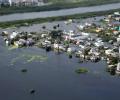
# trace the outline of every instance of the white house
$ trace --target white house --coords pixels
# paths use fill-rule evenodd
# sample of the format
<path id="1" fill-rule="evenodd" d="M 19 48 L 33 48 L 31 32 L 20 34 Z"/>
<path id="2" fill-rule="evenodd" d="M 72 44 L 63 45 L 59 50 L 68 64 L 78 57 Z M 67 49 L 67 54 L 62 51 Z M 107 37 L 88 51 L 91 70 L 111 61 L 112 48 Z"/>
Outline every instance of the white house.
<path id="1" fill-rule="evenodd" d="M 10 35 L 10 39 L 12 39 L 16 38 L 16 36 L 20 33 L 16 32 L 14 32 Z"/>
<path id="2" fill-rule="evenodd" d="M 120 63 L 117 64 L 116 74 L 120 74 Z"/>
<path id="3" fill-rule="evenodd" d="M 114 51 L 111 49 L 107 49 L 109 50 L 105 50 L 105 54 L 108 55 L 109 55 Z"/>

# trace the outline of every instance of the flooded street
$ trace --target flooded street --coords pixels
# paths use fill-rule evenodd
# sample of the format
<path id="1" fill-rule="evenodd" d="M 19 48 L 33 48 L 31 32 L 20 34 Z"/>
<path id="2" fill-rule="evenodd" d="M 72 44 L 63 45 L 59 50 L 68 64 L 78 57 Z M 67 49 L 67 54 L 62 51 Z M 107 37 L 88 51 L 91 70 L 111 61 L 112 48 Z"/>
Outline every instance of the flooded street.
<path id="1" fill-rule="evenodd" d="M 45 30 L 41 27 L 46 26 L 46 30 L 45 31 L 47 30 L 48 31 L 52 30 L 55 25 L 59 24 L 60 25 L 59 29 L 62 30 L 67 30 L 65 31 L 73 30 L 78 31 L 76 30 L 77 28 L 77 23 L 80 24 L 78 23 L 84 24 L 86 22 L 90 23 L 95 22 L 96 24 L 100 24 L 98 23 L 99 21 L 100 20 L 104 18 L 104 16 L 99 16 L 101 17 L 96 17 L 96 20 L 93 19 L 95 18 L 89 18 L 82 20 L 84 19 L 78 19 L 78 22 L 72 23 L 68 25 L 66 25 L 64 21 L 59 21 L 49 22 L 38 24 L 34 24 L 30 26 L 26 26 L 18 27 L 17 29 L 17 27 L 2 29 L 1 27 L 0 32 L 5 31 L 5 30 L 9 32 L 16 31 L 20 32 L 24 31 L 31 32 L 41 32 Z"/>

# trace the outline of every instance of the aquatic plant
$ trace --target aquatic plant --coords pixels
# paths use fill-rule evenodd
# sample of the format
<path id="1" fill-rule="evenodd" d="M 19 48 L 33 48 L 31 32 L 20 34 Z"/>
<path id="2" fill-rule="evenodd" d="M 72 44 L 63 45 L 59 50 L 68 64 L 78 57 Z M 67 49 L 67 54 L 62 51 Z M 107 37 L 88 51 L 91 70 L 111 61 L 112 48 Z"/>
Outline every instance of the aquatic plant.
<path id="1" fill-rule="evenodd" d="M 20 56 L 17 57 L 12 59 L 10 63 L 10 65 L 14 65 L 20 58 Z"/>
<path id="2" fill-rule="evenodd" d="M 18 48 L 18 47 L 14 45 L 15 46 L 10 46 L 9 45 L 8 50 L 10 50 L 10 51 Z"/>
<path id="3" fill-rule="evenodd" d="M 23 55 L 23 57 L 27 59 L 27 63 L 35 61 L 39 61 L 37 62 L 41 61 L 39 62 L 44 61 L 48 58 L 47 57 L 39 55 Z"/>
<path id="4" fill-rule="evenodd" d="M 75 73 L 81 74 L 89 72 L 88 69 L 84 68 L 80 68 L 74 71 L 77 72 Z"/>
<path id="5" fill-rule="evenodd" d="M 48 57 L 40 55 L 26 54 L 22 54 L 24 55 L 17 56 L 17 57 L 12 59 L 11 61 L 11 65 L 14 65 L 16 62 L 21 60 L 22 58 L 24 60 L 24 64 L 32 62 L 42 62 L 48 59 L 46 58 Z"/>

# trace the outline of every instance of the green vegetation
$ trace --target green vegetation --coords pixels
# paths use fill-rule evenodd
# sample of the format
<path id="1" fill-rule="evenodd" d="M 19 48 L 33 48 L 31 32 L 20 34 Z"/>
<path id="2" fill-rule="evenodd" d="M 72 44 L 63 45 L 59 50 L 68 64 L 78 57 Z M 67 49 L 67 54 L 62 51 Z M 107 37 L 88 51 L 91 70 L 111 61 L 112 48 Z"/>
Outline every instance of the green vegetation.
<path id="1" fill-rule="evenodd" d="M 116 3 L 120 2 L 120 0 L 48 0 L 51 1 L 53 5 L 58 5 L 56 6 L 62 9 L 67 8 L 81 7 L 90 6 L 101 5 L 105 4 Z"/>
<path id="2" fill-rule="evenodd" d="M 74 71 L 77 72 L 75 73 L 81 74 L 89 72 L 88 69 L 84 68 L 80 68 Z"/>
<path id="3" fill-rule="evenodd" d="M 8 50 L 11 50 L 9 51 L 19 48 L 17 46 L 10 46 L 9 45 Z"/>
<path id="4" fill-rule="evenodd" d="M 50 0 L 48 1 L 52 3 L 52 4 L 44 6 L 41 6 L 37 7 L 39 6 L 33 7 L 6 7 L 0 8 L 0 15 L 2 15 L 14 13 L 18 13 L 33 12 L 47 11 L 56 10 L 65 9 L 79 7 L 88 6 L 103 5 L 101 4 L 115 3 L 120 2 L 120 0 Z"/>
<path id="5" fill-rule="evenodd" d="M 27 22 L 28 25 L 35 24 L 37 24 L 47 22 L 59 21 L 63 21 L 69 19 L 76 19 L 87 18 L 91 17 L 102 16 L 106 15 L 111 14 L 116 11 L 120 11 L 120 9 L 116 9 L 114 10 L 105 11 L 97 12 L 93 12 L 81 14 L 77 14 L 73 15 L 65 16 L 52 17 L 44 18 L 30 19 L 25 20 L 21 20 L 6 22 L 0 22 L 0 26 L 1 28 L 16 27 L 25 26 Z"/>
<path id="6" fill-rule="evenodd" d="M 35 61 L 39 61 L 37 62 L 41 61 L 39 62 L 46 60 L 48 58 L 43 56 L 37 55 L 23 55 L 23 57 L 27 60 L 27 64 L 28 63 Z"/>
<path id="7" fill-rule="evenodd" d="M 22 54 L 24 55 L 17 56 L 17 57 L 12 59 L 11 61 L 11 65 L 13 65 L 20 60 L 24 60 L 23 64 L 24 62 L 24 64 L 32 62 L 42 62 L 48 59 L 46 58 L 48 57 L 39 55 L 27 54 Z"/>
<path id="8" fill-rule="evenodd" d="M 63 3 L 79 3 L 84 4 L 85 3 L 89 3 L 93 4 L 94 2 L 94 4 L 103 3 L 103 4 L 110 3 L 119 2 L 119 0 L 48 0 L 48 2 L 55 3 L 55 4 L 58 3 L 58 4 Z"/>

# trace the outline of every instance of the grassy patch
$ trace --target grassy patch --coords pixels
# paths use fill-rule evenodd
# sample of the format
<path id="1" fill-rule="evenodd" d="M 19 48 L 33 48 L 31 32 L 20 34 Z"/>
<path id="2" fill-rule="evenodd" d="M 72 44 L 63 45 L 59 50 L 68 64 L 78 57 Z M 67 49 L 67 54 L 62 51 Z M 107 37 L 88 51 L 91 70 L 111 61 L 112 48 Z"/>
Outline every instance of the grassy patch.
<path id="1" fill-rule="evenodd" d="M 48 57 L 39 55 L 27 54 L 22 54 L 24 55 L 17 56 L 17 57 L 12 59 L 11 61 L 11 65 L 13 65 L 17 62 L 20 61 L 24 63 L 24 64 L 34 62 L 42 62 L 47 60 L 47 58 Z M 20 60 L 24 60 L 24 62 L 22 61 Z"/>
<path id="2" fill-rule="evenodd" d="M 80 68 L 74 71 L 77 72 L 75 73 L 81 74 L 89 72 L 88 69 L 84 68 Z"/>

